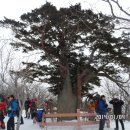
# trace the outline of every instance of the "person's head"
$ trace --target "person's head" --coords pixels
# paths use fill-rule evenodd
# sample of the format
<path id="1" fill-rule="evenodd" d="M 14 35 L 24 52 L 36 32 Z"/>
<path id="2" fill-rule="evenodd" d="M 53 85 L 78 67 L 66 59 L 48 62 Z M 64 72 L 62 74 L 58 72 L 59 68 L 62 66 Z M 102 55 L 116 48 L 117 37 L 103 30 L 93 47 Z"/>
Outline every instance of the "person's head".
<path id="1" fill-rule="evenodd" d="M 14 95 L 10 95 L 9 98 L 10 102 L 11 101 L 14 99 Z"/>
<path id="2" fill-rule="evenodd" d="M 106 100 L 105 95 L 101 95 L 101 99 L 105 101 Z"/>

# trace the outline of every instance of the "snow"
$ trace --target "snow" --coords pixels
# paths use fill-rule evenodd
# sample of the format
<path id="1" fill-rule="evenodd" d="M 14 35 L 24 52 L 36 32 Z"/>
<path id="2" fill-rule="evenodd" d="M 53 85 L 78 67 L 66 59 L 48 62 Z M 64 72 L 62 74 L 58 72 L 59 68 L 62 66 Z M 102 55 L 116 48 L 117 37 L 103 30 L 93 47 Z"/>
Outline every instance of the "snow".
<path id="1" fill-rule="evenodd" d="M 25 116 L 25 111 L 23 111 L 24 124 L 20 126 L 20 130 L 77 130 L 77 127 L 75 126 L 63 126 L 65 127 L 61 126 L 53 126 L 52 128 L 52 126 L 44 128 L 41 128 L 38 123 L 34 124 L 33 125 L 33 121 L 30 119 L 24 118 Z M 82 129 L 80 130 L 98 130 L 99 126 L 98 124 L 96 125 L 82 126 Z M 104 130 L 114 130 L 115 126 L 115 124 L 114 120 L 112 120 L 110 126 L 110 128 L 106 128 L 105 126 Z M 126 121 L 124 122 L 125 128 L 125 130 L 129 130 L 130 128 L 130 122 Z M 5 123 L 7 123 L 8 117 L 5 118 Z M 119 122 L 119 130 L 122 130 L 120 124 Z M 15 118 L 16 123 L 17 122 L 17 118 Z M 50 120 L 49 121 L 50 123 Z"/>
<path id="2" fill-rule="evenodd" d="M 20 130 L 77 130 L 77 127 L 71 126 L 64 126 L 66 127 L 59 126 L 55 127 L 57 126 L 53 127 L 47 127 L 47 129 L 46 129 L 39 127 L 39 124 L 38 123 L 34 124 L 33 123 L 31 119 L 28 119 L 24 118 L 24 124 L 20 126 Z M 87 130 L 85 129 L 90 130 L 98 130 L 98 125 L 93 125 L 89 126 L 82 126 L 82 130 Z M 115 126 L 115 122 L 113 121 L 111 121 L 111 128 L 106 128 L 106 126 L 104 130 L 114 130 Z M 125 126 L 125 130 L 129 130 L 130 128 L 130 122 L 126 121 L 124 122 Z M 5 119 L 5 124 L 7 122 L 8 118 L 7 116 Z M 120 126 L 120 130 L 121 130 L 121 126 Z M 120 125 L 120 123 L 118 124 Z"/>

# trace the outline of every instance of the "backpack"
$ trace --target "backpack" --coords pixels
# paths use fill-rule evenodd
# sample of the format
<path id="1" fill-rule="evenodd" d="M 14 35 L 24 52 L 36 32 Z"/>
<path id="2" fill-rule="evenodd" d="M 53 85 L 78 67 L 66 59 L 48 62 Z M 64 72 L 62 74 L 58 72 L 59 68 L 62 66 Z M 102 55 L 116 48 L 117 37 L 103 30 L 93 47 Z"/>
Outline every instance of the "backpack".
<path id="1" fill-rule="evenodd" d="M 98 98 L 95 102 L 95 109 L 96 113 L 99 113 L 99 100 Z"/>
<path id="2" fill-rule="evenodd" d="M 0 111 L 4 110 L 5 108 L 6 110 L 7 104 L 6 102 L 0 102 Z"/>
<path id="3" fill-rule="evenodd" d="M 96 113 L 99 113 L 100 111 L 99 105 L 100 95 L 97 95 L 95 98 L 95 109 Z"/>
<path id="4" fill-rule="evenodd" d="M 6 112 L 7 104 L 3 95 L 1 93 L 0 95 L 0 114 L 5 115 L 6 115 Z"/>
<path id="5" fill-rule="evenodd" d="M 38 110 L 37 113 L 37 121 L 40 122 L 42 121 L 43 111 L 44 110 Z"/>

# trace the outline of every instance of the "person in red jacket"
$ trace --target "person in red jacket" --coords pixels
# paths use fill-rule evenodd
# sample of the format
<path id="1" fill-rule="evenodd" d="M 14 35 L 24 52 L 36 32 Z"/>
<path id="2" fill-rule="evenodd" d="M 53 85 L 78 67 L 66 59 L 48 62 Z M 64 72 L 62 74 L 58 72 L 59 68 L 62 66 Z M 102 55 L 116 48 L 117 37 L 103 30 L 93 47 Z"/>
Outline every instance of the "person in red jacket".
<path id="1" fill-rule="evenodd" d="M 31 119 L 33 119 L 33 123 L 36 123 L 36 119 L 37 111 L 37 106 L 36 101 L 37 103 L 37 98 L 33 98 L 30 103 L 30 107 Z"/>
<path id="2" fill-rule="evenodd" d="M 4 120 L 5 116 L 4 118 L 5 114 L 5 110 L 7 106 L 7 103 L 0 100 L 0 128 L 5 129 L 5 124 Z"/>

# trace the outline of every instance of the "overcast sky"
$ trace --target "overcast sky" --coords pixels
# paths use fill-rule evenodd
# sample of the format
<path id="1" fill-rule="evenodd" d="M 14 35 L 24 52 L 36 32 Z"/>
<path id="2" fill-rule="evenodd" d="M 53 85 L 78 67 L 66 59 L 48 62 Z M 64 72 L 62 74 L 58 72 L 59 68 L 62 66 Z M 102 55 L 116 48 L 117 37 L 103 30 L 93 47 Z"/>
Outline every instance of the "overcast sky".
<path id="1" fill-rule="evenodd" d="M 92 8 L 97 11 L 99 12 L 101 11 L 108 14 L 110 13 L 110 10 L 108 4 L 107 4 L 101 0 L 0 0 L 0 19 L 3 19 L 4 15 L 5 16 L 9 18 L 17 19 L 19 18 L 21 14 L 28 12 L 35 8 L 37 8 L 44 4 L 45 4 L 46 1 L 50 2 L 54 5 L 58 7 L 56 8 L 64 7 L 68 7 L 69 5 L 73 5 L 80 2 L 83 8 Z M 130 0 L 119 0 L 121 3 L 123 7 L 129 7 L 130 3 Z"/>
<path id="2" fill-rule="evenodd" d="M 68 7 L 69 5 L 73 5 L 80 2 L 83 8 L 93 8 L 93 9 L 98 11 L 102 11 L 106 13 L 110 13 L 110 10 L 108 5 L 104 2 L 101 1 L 103 0 L 0 0 L 0 19 L 3 19 L 4 15 L 5 16 L 9 18 L 17 19 L 19 18 L 21 14 L 28 12 L 35 8 L 37 8 L 44 4 L 45 4 L 46 1 L 50 2 L 54 5 L 58 7 L 56 8 L 64 7 Z M 130 0 L 119 0 L 123 6 L 128 7 L 129 7 L 130 3 Z"/>
<path id="3" fill-rule="evenodd" d="M 46 0 L 0 0 L 0 19 L 1 19 L 5 16 L 9 18 L 11 18 L 15 19 L 19 18 L 20 15 L 29 11 L 35 8 L 37 8 L 44 4 L 45 4 Z M 69 7 L 67 6 L 77 3 L 81 2 L 80 3 L 82 4 L 83 8 L 97 8 L 97 10 L 106 10 L 106 5 L 108 9 L 109 7 L 103 2 L 100 1 L 102 0 L 48 0 L 48 2 L 50 2 L 56 6 L 58 7 L 56 8 L 65 7 Z M 109 9 L 108 10 L 109 12 Z"/>

